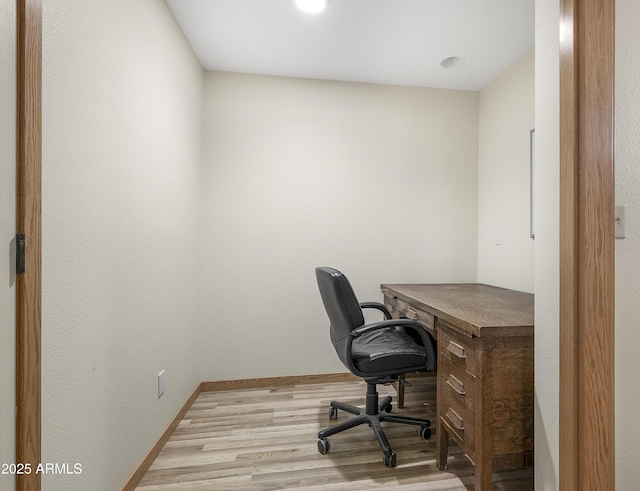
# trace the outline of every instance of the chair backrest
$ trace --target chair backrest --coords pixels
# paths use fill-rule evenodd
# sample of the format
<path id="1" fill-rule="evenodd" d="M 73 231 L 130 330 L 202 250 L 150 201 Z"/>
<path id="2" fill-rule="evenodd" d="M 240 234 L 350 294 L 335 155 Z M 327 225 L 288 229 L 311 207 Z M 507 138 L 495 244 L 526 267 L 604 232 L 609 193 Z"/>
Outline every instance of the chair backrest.
<path id="1" fill-rule="evenodd" d="M 364 317 L 357 298 L 347 278 L 338 270 L 327 267 L 317 267 L 316 272 L 316 277 L 324 306 L 330 321 L 330 332 L 332 342 L 340 359 L 349 369 L 353 369 L 353 362 L 351 358 L 351 330 L 364 325 Z"/>

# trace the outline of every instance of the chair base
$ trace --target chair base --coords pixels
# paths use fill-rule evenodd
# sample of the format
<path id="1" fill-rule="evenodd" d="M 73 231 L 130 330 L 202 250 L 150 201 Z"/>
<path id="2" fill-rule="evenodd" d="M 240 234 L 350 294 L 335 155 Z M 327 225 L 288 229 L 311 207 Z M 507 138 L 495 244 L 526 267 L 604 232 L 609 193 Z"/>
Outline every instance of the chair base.
<path id="1" fill-rule="evenodd" d="M 431 437 L 430 420 L 389 414 L 391 410 L 391 402 L 392 398 L 388 395 L 378 404 L 378 395 L 375 383 L 367 383 L 367 392 L 366 405 L 364 409 L 337 401 L 331 401 L 330 418 L 337 417 L 337 409 L 356 415 L 355 417 L 329 428 L 322 430 L 318 433 L 318 448 L 321 454 L 325 454 L 330 450 L 330 444 L 327 437 L 363 424 L 368 424 L 372 429 L 380 445 L 383 455 L 383 461 L 387 466 L 395 467 L 396 456 L 391 447 L 381 425 L 382 421 L 420 426 L 418 434 L 426 440 Z"/>

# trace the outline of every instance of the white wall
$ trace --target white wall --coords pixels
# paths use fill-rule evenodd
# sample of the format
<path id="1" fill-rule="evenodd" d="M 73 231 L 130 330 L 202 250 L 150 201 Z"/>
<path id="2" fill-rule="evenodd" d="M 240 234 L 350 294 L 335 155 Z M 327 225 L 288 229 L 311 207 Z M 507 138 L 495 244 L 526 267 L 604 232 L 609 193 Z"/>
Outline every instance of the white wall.
<path id="1" fill-rule="evenodd" d="M 109 490 L 118 489 L 199 382 L 199 282 L 201 115 L 203 72 L 165 3 L 157 0 L 86 2 L 43 2 L 43 256 L 42 461 L 83 465 L 81 475 L 44 475 L 43 490 Z M 157 373 L 166 368 L 166 392 L 160 400 L 157 396 Z"/>
<path id="2" fill-rule="evenodd" d="M 15 270 L 11 253 L 16 231 L 16 196 L 15 192 L 16 156 L 16 2 L 9 0 L 0 0 L 0 177 L 0 373 L 0 463 L 15 463 Z M 14 476 L 0 474 L 0 489 L 10 491 L 16 488 Z"/>
<path id="3" fill-rule="evenodd" d="M 339 268 L 349 277 L 360 299 L 380 300 L 380 282 L 452 282 L 475 281 L 477 273 L 477 199 L 478 93 L 210 72 L 206 74 L 203 173 L 203 303 L 201 344 L 203 381 L 345 371 L 335 355 L 328 336 L 328 322 L 317 291 L 314 268 L 323 264 Z"/>
<path id="4" fill-rule="evenodd" d="M 558 303 L 559 281 L 559 69 L 558 61 L 559 45 L 559 0 L 536 0 L 535 98 L 536 158 L 536 226 L 535 249 L 535 362 L 535 485 L 537 490 L 549 491 L 558 489 L 559 405 L 559 307 Z"/>
<path id="5" fill-rule="evenodd" d="M 530 133 L 534 126 L 534 107 L 535 103 L 534 84 L 534 49 L 532 48 L 483 89 L 479 96 L 479 195 L 478 208 L 478 282 L 534 293 L 534 242 L 530 235 Z M 501 245 L 496 245 L 495 232 L 500 229 Z"/>
<path id="6" fill-rule="evenodd" d="M 640 366 L 637 361 L 640 344 L 640 332 L 637 325 L 640 314 L 640 204 L 640 75 L 640 53 L 638 49 L 640 34 L 637 21 L 640 17 L 640 4 L 633 0 L 617 0 L 616 5 L 616 90 L 615 149 L 616 205 L 627 205 L 627 239 L 616 240 L 616 320 L 615 324 L 616 380 L 615 392 L 616 402 L 616 489 L 622 491 L 637 489 L 640 481 L 640 469 L 637 456 L 637 445 L 640 440 L 640 418 L 638 414 L 640 396 L 634 388 L 640 378 Z"/>

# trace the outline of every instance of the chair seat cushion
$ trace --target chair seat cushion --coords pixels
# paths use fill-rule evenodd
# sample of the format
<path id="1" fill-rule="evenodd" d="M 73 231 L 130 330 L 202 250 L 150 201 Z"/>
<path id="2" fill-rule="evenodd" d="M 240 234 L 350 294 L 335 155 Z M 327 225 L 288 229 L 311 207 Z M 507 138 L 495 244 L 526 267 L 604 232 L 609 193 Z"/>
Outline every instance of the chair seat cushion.
<path id="1" fill-rule="evenodd" d="M 425 367 L 427 359 L 427 351 L 419 345 L 408 335 L 394 328 L 373 330 L 354 339 L 352 345 L 352 358 L 357 369 L 364 373 L 372 373 L 389 372 L 402 373 L 402 370 L 414 370 L 418 367 Z"/>

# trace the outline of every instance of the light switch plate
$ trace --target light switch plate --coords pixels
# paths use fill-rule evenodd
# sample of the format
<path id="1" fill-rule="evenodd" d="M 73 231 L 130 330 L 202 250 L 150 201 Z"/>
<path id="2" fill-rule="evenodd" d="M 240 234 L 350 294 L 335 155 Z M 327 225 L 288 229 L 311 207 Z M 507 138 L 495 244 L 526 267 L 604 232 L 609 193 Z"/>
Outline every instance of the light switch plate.
<path id="1" fill-rule="evenodd" d="M 626 206 L 615 206 L 615 239 L 621 239 L 626 238 Z"/>
<path id="2" fill-rule="evenodd" d="M 494 241 L 495 245 L 500 245 L 502 244 L 501 233 L 501 229 L 498 228 L 494 230 L 494 235 L 495 239 Z"/>

